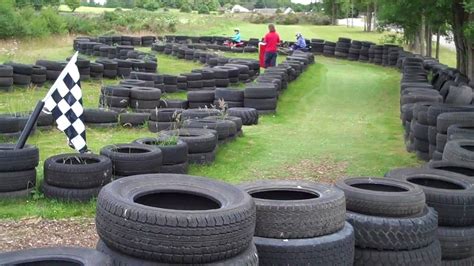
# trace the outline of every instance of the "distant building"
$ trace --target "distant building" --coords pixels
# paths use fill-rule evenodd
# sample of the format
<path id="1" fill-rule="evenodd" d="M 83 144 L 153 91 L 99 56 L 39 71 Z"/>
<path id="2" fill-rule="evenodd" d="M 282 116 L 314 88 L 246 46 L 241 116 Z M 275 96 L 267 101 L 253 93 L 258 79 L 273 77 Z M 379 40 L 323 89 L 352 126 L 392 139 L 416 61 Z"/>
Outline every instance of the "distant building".
<path id="1" fill-rule="evenodd" d="M 249 13 L 250 11 L 250 10 L 240 5 L 234 5 L 231 9 L 231 13 Z"/>
<path id="2" fill-rule="evenodd" d="M 278 9 L 276 8 L 256 8 L 258 9 L 254 9 L 253 12 L 263 14 L 276 14 Z"/>
<path id="3" fill-rule="evenodd" d="M 287 8 L 283 11 L 283 15 L 284 13 L 286 15 L 295 13 L 293 9 L 289 7 Z"/>
<path id="4" fill-rule="evenodd" d="M 107 2 L 107 0 L 86 0 L 86 2 L 91 3 L 93 3 L 101 5 L 105 5 Z"/>

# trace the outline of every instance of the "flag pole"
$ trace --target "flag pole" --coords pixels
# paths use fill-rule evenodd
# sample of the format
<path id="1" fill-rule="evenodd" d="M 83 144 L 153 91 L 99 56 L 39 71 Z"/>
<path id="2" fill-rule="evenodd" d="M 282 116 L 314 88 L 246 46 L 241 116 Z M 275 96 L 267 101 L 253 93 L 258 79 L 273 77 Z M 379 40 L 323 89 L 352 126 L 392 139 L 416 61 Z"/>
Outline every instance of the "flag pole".
<path id="1" fill-rule="evenodd" d="M 37 104 L 34 110 L 30 116 L 23 130 L 22 131 L 18 141 L 15 147 L 15 150 L 22 149 L 26 143 L 27 140 L 33 128 L 36 123 L 39 116 L 44 106 L 44 102 L 40 100 Z"/>

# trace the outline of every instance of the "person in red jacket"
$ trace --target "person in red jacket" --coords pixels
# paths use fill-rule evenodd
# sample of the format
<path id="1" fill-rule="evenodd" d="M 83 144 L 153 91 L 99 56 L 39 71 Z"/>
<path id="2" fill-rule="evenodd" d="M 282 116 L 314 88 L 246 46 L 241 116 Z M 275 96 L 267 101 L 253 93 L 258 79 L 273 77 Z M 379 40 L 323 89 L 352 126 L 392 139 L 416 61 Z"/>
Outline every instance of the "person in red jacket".
<path id="1" fill-rule="evenodd" d="M 265 67 L 271 67 L 276 65 L 277 53 L 277 48 L 280 42 L 280 38 L 278 33 L 276 32 L 274 24 L 269 24 L 268 27 L 269 31 L 265 36 L 263 41 L 266 45 L 265 50 Z"/>

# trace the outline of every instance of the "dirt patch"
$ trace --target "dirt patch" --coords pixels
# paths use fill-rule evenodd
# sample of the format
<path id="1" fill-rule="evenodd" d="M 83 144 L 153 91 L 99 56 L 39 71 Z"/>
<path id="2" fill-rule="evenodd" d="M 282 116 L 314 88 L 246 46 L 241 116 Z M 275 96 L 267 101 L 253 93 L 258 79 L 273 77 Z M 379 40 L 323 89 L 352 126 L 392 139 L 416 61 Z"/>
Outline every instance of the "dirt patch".
<path id="1" fill-rule="evenodd" d="M 304 159 L 297 163 L 284 165 L 276 170 L 269 172 L 262 172 L 254 174 L 259 178 L 266 179 L 304 180 L 319 182 L 333 183 L 340 178 L 345 176 L 348 165 L 348 162 L 335 162 L 330 159 L 324 159 L 316 160 Z"/>
<path id="2" fill-rule="evenodd" d="M 51 220 L 39 218 L 30 218 L 19 220 L 0 220 L 0 251 L 8 251 L 41 247 L 68 246 L 75 246 L 95 248 L 98 238 L 93 218 L 75 218 L 55 220 Z"/>

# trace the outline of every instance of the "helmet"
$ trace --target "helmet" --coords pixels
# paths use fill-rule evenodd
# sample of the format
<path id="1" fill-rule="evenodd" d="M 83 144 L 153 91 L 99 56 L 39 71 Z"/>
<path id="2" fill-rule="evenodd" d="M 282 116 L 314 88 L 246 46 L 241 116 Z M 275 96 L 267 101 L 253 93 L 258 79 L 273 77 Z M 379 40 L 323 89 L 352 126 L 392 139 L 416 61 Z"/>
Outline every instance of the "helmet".
<path id="1" fill-rule="evenodd" d="M 300 33 L 296 33 L 296 36 L 297 38 L 302 36 L 302 34 Z"/>
<path id="2" fill-rule="evenodd" d="M 238 28 L 234 28 L 234 31 L 236 31 L 240 32 L 240 29 Z"/>

